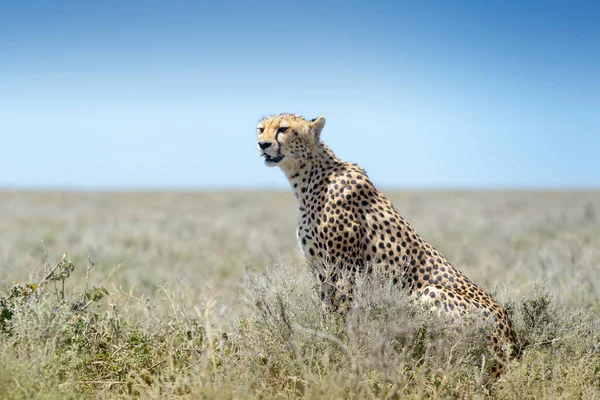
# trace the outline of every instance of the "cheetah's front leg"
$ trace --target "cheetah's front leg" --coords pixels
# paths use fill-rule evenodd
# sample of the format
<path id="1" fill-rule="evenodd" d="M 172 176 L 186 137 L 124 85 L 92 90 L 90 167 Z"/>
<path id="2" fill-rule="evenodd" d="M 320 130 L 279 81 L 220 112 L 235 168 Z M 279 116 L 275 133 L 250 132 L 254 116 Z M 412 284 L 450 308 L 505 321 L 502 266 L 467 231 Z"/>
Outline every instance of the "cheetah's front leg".
<path id="1" fill-rule="evenodd" d="M 354 285 L 354 276 L 351 274 L 344 274 L 343 266 L 327 266 L 321 265 L 315 268 L 320 285 L 319 290 L 320 298 L 328 312 L 338 313 L 345 315 L 350 310 L 352 303 L 352 296 Z"/>

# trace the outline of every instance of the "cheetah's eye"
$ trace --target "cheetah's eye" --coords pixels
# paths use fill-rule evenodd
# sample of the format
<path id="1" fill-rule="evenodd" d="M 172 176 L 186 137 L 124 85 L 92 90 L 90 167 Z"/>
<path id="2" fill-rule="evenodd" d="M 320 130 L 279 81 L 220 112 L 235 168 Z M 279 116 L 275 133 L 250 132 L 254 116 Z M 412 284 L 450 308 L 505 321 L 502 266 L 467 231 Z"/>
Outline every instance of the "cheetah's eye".
<path id="1" fill-rule="evenodd" d="M 284 133 L 290 128 L 286 127 L 279 127 L 277 132 L 280 133 Z"/>
<path id="2" fill-rule="evenodd" d="M 259 131 L 258 132 L 262 134 L 264 131 L 264 127 L 260 127 L 256 129 Z"/>

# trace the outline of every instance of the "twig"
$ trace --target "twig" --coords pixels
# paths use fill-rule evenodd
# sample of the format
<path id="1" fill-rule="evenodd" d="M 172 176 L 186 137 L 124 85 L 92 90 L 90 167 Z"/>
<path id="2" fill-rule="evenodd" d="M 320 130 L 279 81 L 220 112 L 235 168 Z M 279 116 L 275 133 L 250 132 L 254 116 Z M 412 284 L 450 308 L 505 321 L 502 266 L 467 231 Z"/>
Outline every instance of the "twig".
<path id="1" fill-rule="evenodd" d="M 303 327 L 297 324 L 292 325 L 296 331 L 303 333 L 309 334 L 329 340 L 336 344 L 345 352 L 351 363 L 351 369 L 356 372 L 361 373 L 361 367 L 357 364 L 356 359 L 353 355 L 349 347 L 342 342 L 341 340 L 334 336 L 330 335 L 326 333 Z"/>
<path id="2" fill-rule="evenodd" d="M 48 258 L 47 251 L 45 245 L 45 238 L 41 240 L 41 242 L 44 253 L 45 266 L 47 270 L 50 270 L 51 268 Z"/>
<path id="3" fill-rule="evenodd" d="M 183 301 L 184 294 L 191 286 L 192 285 L 187 285 L 189 286 L 180 292 L 181 312 L 184 318 L 184 320 L 190 331 L 193 331 L 193 328 L 189 320 L 185 311 L 185 307 Z M 176 279 L 181 288 L 182 284 L 182 283 L 178 276 Z"/>
<path id="4" fill-rule="evenodd" d="M 47 270 L 50 270 L 49 274 L 37 285 L 39 286 L 52 276 L 53 272 L 58 268 L 58 264 L 52 269 L 50 264 L 48 260 L 48 256 L 47 251 L 45 245 L 45 238 L 41 241 L 44 253 L 45 266 Z M 56 282 L 53 281 L 53 283 L 55 290 L 57 297 L 58 295 L 58 289 L 56 285 Z"/>
<path id="5" fill-rule="evenodd" d="M 49 279 L 51 278 L 55 270 L 60 266 L 60 262 L 58 262 L 44 278 L 38 284 L 39 287 Z"/>
<path id="6" fill-rule="evenodd" d="M 82 294 L 82 301 L 86 300 L 85 299 L 86 293 L 88 292 L 89 288 L 89 276 L 90 270 L 94 267 L 95 263 L 91 260 L 91 249 L 88 254 L 88 262 L 86 270 L 86 273 L 85 288 Z M 89 301 L 84 307 L 85 309 L 93 301 Z"/>

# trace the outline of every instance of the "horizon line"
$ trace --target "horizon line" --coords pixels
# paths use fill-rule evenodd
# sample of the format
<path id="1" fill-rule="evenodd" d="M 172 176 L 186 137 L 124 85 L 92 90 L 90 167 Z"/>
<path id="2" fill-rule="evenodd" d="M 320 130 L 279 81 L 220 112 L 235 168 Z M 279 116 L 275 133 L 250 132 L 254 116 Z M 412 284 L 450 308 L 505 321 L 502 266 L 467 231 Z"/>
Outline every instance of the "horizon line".
<path id="1" fill-rule="evenodd" d="M 256 186 L 246 186 L 242 185 L 228 186 L 205 185 L 201 186 L 175 186 L 161 185 L 153 186 L 145 185 L 135 186 L 113 185 L 101 185 L 97 187 L 92 187 L 73 185 L 26 186 L 20 186 L 0 185 L 0 193 L 21 192 L 28 193 L 57 193 L 61 192 L 68 193 L 192 193 L 215 192 L 258 192 L 262 191 L 279 192 L 292 192 L 286 185 Z M 600 192 L 600 186 L 579 186 L 509 185 L 492 185 L 488 186 L 476 185 L 451 185 L 437 186 L 433 185 L 413 186 L 391 185 L 376 185 L 380 190 L 394 192 L 402 191 L 411 192 Z"/>

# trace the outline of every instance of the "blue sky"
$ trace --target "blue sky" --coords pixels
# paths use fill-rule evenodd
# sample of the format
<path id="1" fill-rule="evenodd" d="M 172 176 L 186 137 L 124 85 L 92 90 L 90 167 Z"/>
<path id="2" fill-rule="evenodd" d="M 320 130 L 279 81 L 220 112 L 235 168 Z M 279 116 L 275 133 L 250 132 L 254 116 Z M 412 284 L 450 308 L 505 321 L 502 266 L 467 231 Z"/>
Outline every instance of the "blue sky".
<path id="1" fill-rule="evenodd" d="M 256 153 L 255 125 L 262 116 L 280 112 L 298 113 L 310 118 L 324 114 L 328 121 L 322 137 L 341 158 L 361 164 L 378 185 L 403 188 L 600 188 L 600 6 L 596 2 L 396 1 L 216 2 L 116 1 L 13 1 L 0 4 L 0 187 L 93 189 L 287 187 L 284 176 L 277 168 L 266 168 Z"/>

